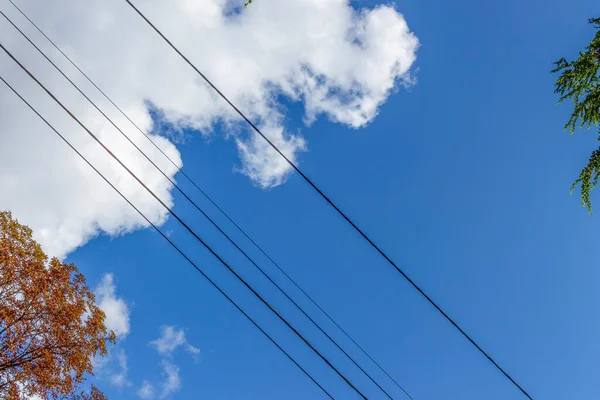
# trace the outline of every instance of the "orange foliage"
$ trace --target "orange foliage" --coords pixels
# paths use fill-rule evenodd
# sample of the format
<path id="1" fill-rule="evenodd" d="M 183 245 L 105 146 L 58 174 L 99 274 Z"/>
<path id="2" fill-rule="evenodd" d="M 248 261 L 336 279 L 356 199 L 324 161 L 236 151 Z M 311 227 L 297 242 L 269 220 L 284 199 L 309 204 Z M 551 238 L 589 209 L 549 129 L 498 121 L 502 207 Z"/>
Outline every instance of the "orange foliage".
<path id="1" fill-rule="evenodd" d="M 87 286 L 84 278 L 74 265 L 65 264 L 54 258 L 49 260 L 38 243 L 33 240 L 31 229 L 18 223 L 9 212 L 0 212 L 0 398 L 25 399 L 35 394 L 43 399 L 69 399 L 100 400 L 106 397 L 94 386 L 89 394 L 79 392 L 87 374 L 92 374 L 92 357 L 107 355 L 107 342 L 115 342 L 115 335 L 104 326 L 105 315 L 95 304 L 93 294 Z"/>

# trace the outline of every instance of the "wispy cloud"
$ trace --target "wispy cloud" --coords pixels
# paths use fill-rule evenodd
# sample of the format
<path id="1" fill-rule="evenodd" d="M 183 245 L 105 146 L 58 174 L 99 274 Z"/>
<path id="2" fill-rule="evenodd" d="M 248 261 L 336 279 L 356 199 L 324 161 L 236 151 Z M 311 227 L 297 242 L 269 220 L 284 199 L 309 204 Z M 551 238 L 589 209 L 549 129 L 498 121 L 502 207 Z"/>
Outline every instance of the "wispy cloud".
<path id="1" fill-rule="evenodd" d="M 179 367 L 166 360 L 162 360 L 163 370 L 163 374 L 165 378 L 162 384 L 162 388 L 160 398 L 166 398 L 180 389 L 181 383 L 179 372 L 180 371 Z"/>
<path id="2" fill-rule="evenodd" d="M 170 396 L 181 388 L 181 379 L 179 374 L 180 368 L 174 361 L 174 354 L 179 348 L 191 355 L 195 363 L 199 361 L 200 353 L 200 349 L 189 343 L 186 337 L 185 330 L 175 326 L 165 325 L 160 328 L 161 335 L 155 340 L 148 342 L 150 346 L 156 349 L 157 353 L 161 356 L 160 364 L 162 369 L 163 380 L 160 384 L 160 393 L 158 393 L 154 385 L 145 380 L 136 392 L 137 396 L 145 400 L 157 398 L 157 392 L 160 399 L 171 397 Z"/>
<path id="3" fill-rule="evenodd" d="M 118 366 L 118 371 L 111 373 L 110 377 L 110 381 L 112 385 L 118 388 L 123 388 L 131 385 L 128 379 L 128 372 L 127 357 L 124 350 L 120 348 L 115 352 L 113 353 L 116 359 Z"/>
<path id="4" fill-rule="evenodd" d="M 195 361 L 197 361 L 200 354 L 200 350 L 189 343 L 187 340 L 184 329 L 173 326 L 165 325 L 161 327 L 161 336 L 157 339 L 148 343 L 156 349 L 158 353 L 163 356 L 170 357 L 175 350 L 181 347 L 182 348 L 193 356 Z"/>
<path id="5" fill-rule="evenodd" d="M 187 344 L 185 348 L 186 351 L 191 354 L 193 358 L 195 363 L 201 362 L 200 361 L 200 349 L 197 348 L 189 344 Z"/>
<path id="6" fill-rule="evenodd" d="M 151 346 L 155 347 L 159 354 L 164 355 L 170 355 L 174 350 L 183 345 L 187 342 L 183 329 L 179 329 L 173 326 L 161 326 L 161 336 L 157 339 L 150 342 Z"/>
<path id="7" fill-rule="evenodd" d="M 138 397 L 145 400 L 149 400 L 154 398 L 156 394 L 154 387 L 151 383 L 146 380 L 144 380 L 142 384 L 136 393 Z"/>

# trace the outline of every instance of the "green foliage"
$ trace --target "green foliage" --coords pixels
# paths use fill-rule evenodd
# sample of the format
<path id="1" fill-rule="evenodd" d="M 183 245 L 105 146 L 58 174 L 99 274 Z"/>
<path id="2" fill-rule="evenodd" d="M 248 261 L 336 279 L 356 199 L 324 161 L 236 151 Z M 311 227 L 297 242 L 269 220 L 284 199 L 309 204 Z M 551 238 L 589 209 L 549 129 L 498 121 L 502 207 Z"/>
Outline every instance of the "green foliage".
<path id="1" fill-rule="evenodd" d="M 247 8 L 252 2 L 252 0 L 248 0 L 245 4 L 244 2 L 244 7 Z"/>
<path id="2" fill-rule="evenodd" d="M 556 62 L 552 73 L 561 73 L 555 83 L 555 93 L 560 95 L 559 104 L 565 100 L 572 100 L 574 105 L 573 113 L 564 128 L 572 133 L 578 128 L 589 128 L 600 125 L 600 18 L 593 18 L 588 21 L 598 30 L 594 38 L 586 48 L 579 53 L 579 58 L 570 62 L 563 58 Z M 581 196 L 582 206 L 587 207 L 590 213 L 592 209 L 592 204 L 590 198 L 590 191 L 597 185 L 600 175 L 600 149 L 593 151 L 587 166 L 581 172 L 579 177 L 574 183 L 571 189 L 571 193 L 579 183 L 581 186 Z"/>
<path id="3" fill-rule="evenodd" d="M 571 188 L 571 194 L 578 184 L 581 184 L 581 196 L 582 206 L 587 206 L 589 212 L 591 212 L 592 208 L 590 197 L 590 192 L 597 184 L 600 177 L 600 149 L 593 152 L 586 167 L 581 172 L 578 179 L 573 184 Z"/>

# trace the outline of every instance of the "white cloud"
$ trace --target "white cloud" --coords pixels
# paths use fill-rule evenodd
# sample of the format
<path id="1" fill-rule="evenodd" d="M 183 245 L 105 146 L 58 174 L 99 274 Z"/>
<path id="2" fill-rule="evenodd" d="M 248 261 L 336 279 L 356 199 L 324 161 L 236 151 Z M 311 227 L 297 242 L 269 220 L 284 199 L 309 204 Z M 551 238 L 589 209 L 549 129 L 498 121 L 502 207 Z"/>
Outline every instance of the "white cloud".
<path id="1" fill-rule="evenodd" d="M 123 339 L 130 331 L 130 311 L 124 299 L 118 297 L 116 293 L 116 288 L 113 274 L 106 274 L 95 289 L 96 303 L 101 310 L 106 314 L 105 324 L 108 329 L 113 331 L 118 338 Z"/>
<path id="2" fill-rule="evenodd" d="M 187 344 L 185 350 L 192 355 L 193 358 L 195 363 L 201 362 L 200 361 L 200 349 L 197 348 L 189 344 Z"/>
<path id="3" fill-rule="evenodd" d="M 112 347 L 107 356 L 101 357 L 95 357 L 92 361 L 94 375 L 103 379 L 107 379 L 111 385 L 119 389 L 132 386 L 132 384 L 128 377 L 129 369 L 127 356 L 125 350 L 121 347 Z"/>
<path id="4" fill-rule="evenodd" d="M 263 188 L 267 188 L 281 184 L 285 179 L 290 170 L 289 164 L 258 134 L 252 134 L 250 139 L 245 140 L 237 139 L 236 142 L 243 165 L 241 171 L 249 177 L 259 186 Z M 306 148 L 306 143 L 304 139 L 296 135 L 286 135 L 282 127 L 267 127 L 262 130 L 269 138 L 290 161 L 297 163 L 297 153 Z"/>
<path id="5" fill-rule="evenodd" d="M 161 326 L 161 336 L 157 339 L 150 342 L 151 346 L 155 347 L 158 353 L 163 356 L 171 356 L 174 351 L 179 347 L 183 347 L 184 350 L 189 353 L 197 360 L 200 354 L 200 350 L 192 345 L 188 343 L 183 328 L 178 328 L 174 326 Z"/>
<path id="6" fill-rule="evenodd" d="M 185 333 L 184 333 L 183 329 L 178 329 L 172 326 L 161 326 L 161 337 L 149 343 L 156 348 L 159 354 L 164 355 L 170 355 L 176 348 L 181 346 L 186 343 Z"/>
<path id="7" fill-rule="evenodd" d="M 124 299 L 117 296 L 117 292 L 113 274 L 105 274 L 94 290 L 97 306 L 106 314 L 105 324 L 108 329 L 113 331 L 119 340 L 123 339 L 130 333 L 130 310 Z M 101 372 L 107 376 L 111 384 L 118 388 L 122 388 L 132 385 L 128 379 L 128 372 L 127 357 L 124 349 L 119 346 L 110 350 L 108 356 L 104 357 L 96 357 L 93 361 L 94 371 Z"/>
<path id="8" fill-rule="evenodd" d="M 166 398 L 180 389 L 181 385 L 181 381 L 179 375 L 179 367 L 169 362 L 170 361 L 163 360 L 163 374 L 165 378 L 162 384 L 162 389 L 161 393 L 160 398 Z"/>
<path id="9" fill-rule="evenodd" d="M 165 359 L 161 361 L 163 379 L 159 386 L 161 387 L 159 398 L 163 399 L 169 397 L 181 388 L 181 379 L 179 375 L 180 367 Z M 153 384 L 146 380 L 144 380 L 141 386 L 136 392 L 137 396 L 145 400 L 153 399 L 157 397 L 157 392 Z"/>
<path id="10" fill-rule="evenodd" d="M 181 381 L 179 375 L 179 367 L 173 363 L 173 355 L 176 350 L 181 348 L 192 356 L 195 363 L 200 361 L 200 349 L 190 344 L 187 339 L 183 328 L 179 328 L 165 325 L 161 327 L 161 334 L 159 338 L 148 343 L 156 349 L 161 358 L 161 365 L 163 369 L 164 380 L 161 385 L 160 398 L 166 398 L 181 388 Z M 154 398 L 156 392 L 154 386 L 145 380 L 142 385 L 136 393 L 140 397 L 144 399 L 149 399 Z"/>
<path id="11" fill-rule="evenodd" d="M 296 163 L 300 153 L 308 148 L 306 139 L 289 131 L 281 97 L 303 104 L 306 124 L 321 116 L 357 129 L 370 122 L 395 87 L 408 80 L 418 44 L 401 14 L 388 5 L 369 10 L 354 11 L 347 0 L 260 0 L 244 11 L 237 12 L 243 0 L 146 0 L 138 6 L 252 119 Z M 236 167 L 261 187 L 271 187 L 283 183 L 291 169 L 264 142 L 248 131 L 231 110 L 136 16 L 123 0 L 91 0 L 84 3 L 60 0 L 49 2 L 18 2 L 33 17 L 146 132 L 155 130 L 147 105 L 152 103 L 176 129 L 193 128 L 209 136 L 220 122 L 239 150 L 241 165 Z M 31 226 L 46 251 L 61 258 L 99 233 L 119 235 L 148 225 L 65 146 L 5 88 L 0 88 L 0 208 L 11 209 L 22 222 Z M 0 33 L 4 43 L 149 185 L 168 205 L 172 205 L 171 186 L 2 19 Z M 167 218 L 166 212 L 46 97 L 4 54 L 0 54 L 0 74 L 11 82 L 154 222 L 161 225 Z M 3 8 L 102 107 L 172 178 L 177 170 L 167 161 L 103 100 L 24 20 L 11 6 Z M 179 151 L 165 137 L 153 136 L 163 150 L 181 166 Z"/>
<path id="12" fill-rule="evenodd" d="M 145 380 L 144 380 L 141 386 L 136 393 L 141 399 L 147 400 L 152 399 L 154 398 L 156 393 L 153 385 L 149 382 Z"/>

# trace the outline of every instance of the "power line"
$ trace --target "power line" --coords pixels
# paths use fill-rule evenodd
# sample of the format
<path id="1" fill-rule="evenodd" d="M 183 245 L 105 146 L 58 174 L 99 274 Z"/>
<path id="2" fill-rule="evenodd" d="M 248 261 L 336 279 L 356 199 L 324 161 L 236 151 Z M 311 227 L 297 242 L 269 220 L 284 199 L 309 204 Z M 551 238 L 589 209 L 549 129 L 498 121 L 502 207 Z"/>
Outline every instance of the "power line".
<path id="1" fill-rule="evenodd" d="M 262 333 L 289 359 L 315 384 L 331 399 L 334 400 L 334 397 L 323 387 L 288 353 L 265 331 L 258 324 L 255 320 L 251 317 L 230 297 L 209 277 L 172 241 L 152 222 L 118 189 L 95 167 L 61 134 L 29 103 L 0 75 L 0 80 L 14 93 L 40 118 L 80 157 L 113 189 L 139 214 L 180 254 L 216 289 Z"/>
<path id="2" fill-rule="evenodd" d="M 372 362 L 410 399 L 414 400 L 412 396 L 360 345 L 309 295 L 302 289 L 292 277 L 287 274 L 283 268 L 277 264 L 240 226 L 191 178 L 122 110 L 104 91 L 100 89 L 92 79 L 69 57 L 65 54 L 59 46 L 46 35 L 44 31 L 23 12 L 12 0 L 8 0 L 17 10 L 20 14 L 28 20 L 30 24 L 34 26 L 38 32 L 44 36 L 53 46 L 57 50 L 118 110 L 179 172 L 230 222 L 235 227 L 303 294 L 314 305 Z M 15 24 L 2 13 L 7 20 L 39 51 L 45 56 L 27 37 Z M 378 386 L 378 384 L 367 374 L 371 380 Z M 356 364 L 352 358 L 351 359 L 358 368 L 363 369 Z M 380 388 L 385 394 L 385 390 Z"/>
<path id="3" fill-rule="evenodd" d="M 191 234 L 223 265 L 248 289 L 265 305 L 290 329 L 342 379 L 359 395 L 365 400 L 368 398 L 319 351 L 295 328 L 266 300 L 241 276 L 209 245 L 192 229 L 169 207 L 109 149 L 67 108 L 22 64 L 0 43 L 0 48 L 25 72 L 76 122 L 116 161 L 150 194 Z"/>
<path id="4" fill-rule="evenodd" d="M 232 239 L 227 233 L 223 231 L 215 221 L 208 215 L 166 174 L 111 120 L 69 77 L 51 60 L 47 57 L 45 53 L 26 36 L 1 9 L 0 14 L 56 69 L 72 86 L 124 136 L 163 176 L 172 185 L 223 235 L 249 262 L 265 277 L 314 325 L 364 374 L 369 378 L 369 380 L 391 400 L 393 399 L 388 392 L 366 371 L 362 368 L 354 358 L 350 355 L 294 300 Z"/>
<path id="5" fill-rule="evenodd" d="M 206 77 L 170 40 L 129 0 L 123 0 L 178 54 L 221 98 L 222 98 L 234 109 L 236 113 L 276 151 L 328 204 L 348 223 L 352 226 L 357 233 L 371 245 L 390 265 L 394 267 L 400 275 L 439 312 L 482 354 L 524 395 L 529 399 L 534 399 L 485 351 L 432 299 L 409 276 L 345 213 L 292 161 L 267 137 L 263 134 L 261 130 Z"/>

